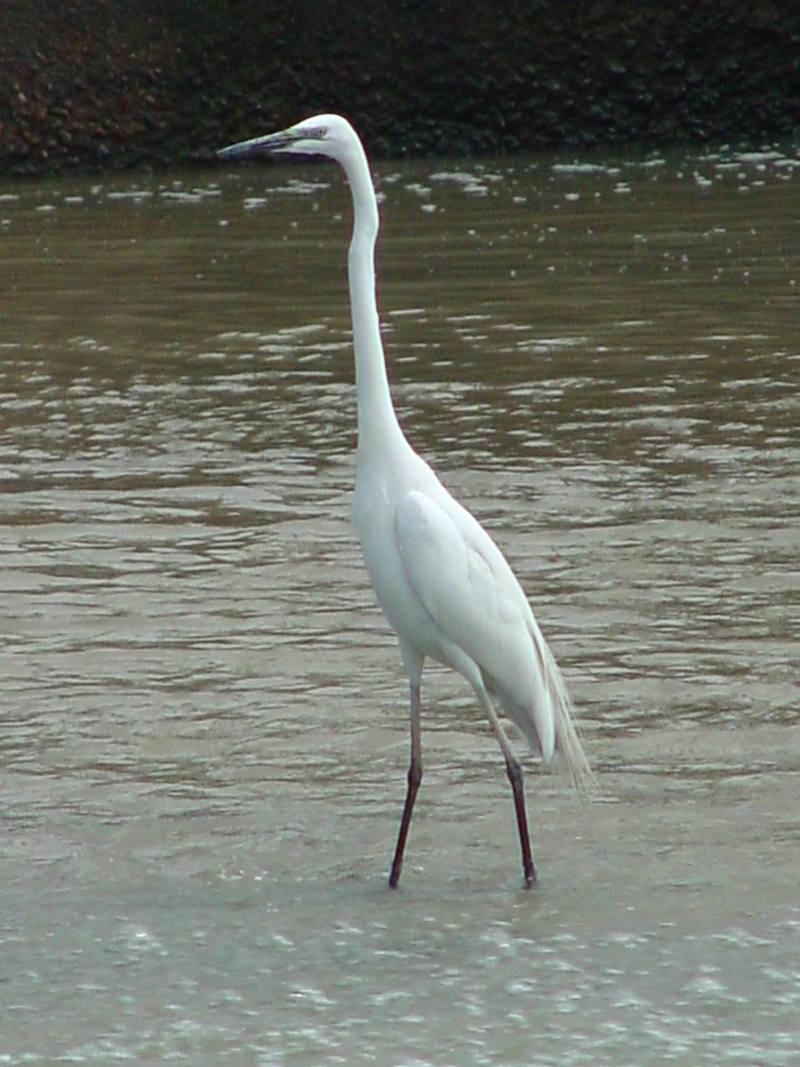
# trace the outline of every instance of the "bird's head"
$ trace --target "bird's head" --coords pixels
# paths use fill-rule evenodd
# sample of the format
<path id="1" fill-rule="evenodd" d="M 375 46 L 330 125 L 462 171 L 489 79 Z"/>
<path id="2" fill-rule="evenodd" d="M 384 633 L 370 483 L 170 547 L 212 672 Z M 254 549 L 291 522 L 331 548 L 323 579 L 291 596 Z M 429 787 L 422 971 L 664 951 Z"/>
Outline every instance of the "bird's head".
<path id="1" fill-rule="evenodd" d="M 225 159 L 245 158 L 273 154 L 284 154 L 321 155 L 343 162 L 358 140 L 354 130 L 346 118 L 333 114 L 323 114 L 310 117 L 281 131 L 230 145 L 217 152 L 218 157 Z"/>

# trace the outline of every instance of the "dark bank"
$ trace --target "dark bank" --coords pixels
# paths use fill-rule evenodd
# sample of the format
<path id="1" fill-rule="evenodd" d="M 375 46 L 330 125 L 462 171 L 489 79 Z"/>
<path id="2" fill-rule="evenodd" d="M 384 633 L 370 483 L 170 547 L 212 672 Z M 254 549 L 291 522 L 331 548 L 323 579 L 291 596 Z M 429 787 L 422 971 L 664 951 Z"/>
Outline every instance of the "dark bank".
<path id="1" fill-rule="evenodd" d="M 144 0 L 134 5 L 117 0 L 4 0 L 0 9 L 0 167 L 5 173 L 28 174 L 207 161 L 221 142 L 282 126 L 317 110 L 340 110 L 356 123 L 374 156 L 481 153 L 630 143 L 759 142 L 795 135 L 800 114 L 800 8 L 789 2 L 744 4 L 730 0 L 675 3 L 511 3 L 466 5 L 458 2 L 379 4 L 284 4 L 246 0 L 176 0 L 167 4 Z"/>

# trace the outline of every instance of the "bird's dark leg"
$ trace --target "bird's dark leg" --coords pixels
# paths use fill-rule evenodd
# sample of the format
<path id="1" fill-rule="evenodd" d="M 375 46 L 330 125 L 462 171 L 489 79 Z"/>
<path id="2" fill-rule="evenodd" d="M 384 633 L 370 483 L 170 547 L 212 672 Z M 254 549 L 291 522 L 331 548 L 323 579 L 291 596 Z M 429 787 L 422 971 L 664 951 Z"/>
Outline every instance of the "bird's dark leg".
<path id="1" fill-rule="evenodd" d="M 512 750 L 504 730 L 486 692 L 476 689 L 477 694 L 486 711 L 505 759 L 508 777 L 512 788 L 522 856 L 523 870 L 526 887 L 532 886 L 537 880 L 532 854 L 525 804 L 522 769 Z"/>
<path id="2" fill-rule="evenodd" d="M 407 779 L 407 792 L 394 856 L 389 879 L 389 887 L 396 888 L 399 881 L 407 837 L 414 805 L 422 775 L 420 708 L 420 686 L 412 684 L 410 692 L 411 755 Z"/>
<path id="3" fill-rule="evenodd" d="M 507 773 L 512 789 L 521 847 L 524 877 L 527 888 L 536 883 L 537 878 L 532 856 L 530 838 L 527 821 L 524 793 L 522 769 L 518 761 L 514 757 L 506 760 Z"/>

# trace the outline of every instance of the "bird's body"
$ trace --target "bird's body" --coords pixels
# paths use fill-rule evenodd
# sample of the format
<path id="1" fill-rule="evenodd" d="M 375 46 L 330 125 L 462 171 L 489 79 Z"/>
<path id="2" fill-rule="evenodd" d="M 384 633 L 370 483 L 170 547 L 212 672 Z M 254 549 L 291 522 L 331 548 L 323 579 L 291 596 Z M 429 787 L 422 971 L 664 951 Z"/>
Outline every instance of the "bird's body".
<path id="1" fill-rule="evenodd" d="M 359 448 L 353 515 L 370 578 L 383 611 L 399 637 L 407 670 L 414 656 L 429 657 L 454 668 L 474 684 L 478 673 L 531 743 L 549 760 L 554 750 L 554 724 L 547 693 L 539 684 L 540 672 L 534 643 L 542 640 L 525 595 L 503 555 L 474 517 L 447 492 L 430 467 L 403 441 L 394 453 L 377 457 Z"/>
<path id="2" fill-rule="evenodd" d="M 420 691 L 423 662 L 428 657 L 452 667 L 467 679 L 490 720 L 505 758 L 514 796 L 526 883 L 535 881 L 523 796 L 521 771 L 493 707 L 493 697 L 525 735 L 530 745 L 548 762 L 559 749 L 577 787 L 591 780 L 591 773 L 572 719 L 571 704 L 562 677 L 539 629 L 525 594 L 499 548 L 477 520 L 446 490 L 427 463 L 412 450 L 397 421 L 389 389 L 375 297 L 374 248 L 378 230 L 378 211 L 368 165 L 359 139 L 347 120 L 335 115 L 320 115 L 275 134 L 234 145 L 220 153 L 225 157 L 280 152 L 323 154 L 340 162 L 349 180 L 354 203 L 354 223 L 348 263 L 358 405 L 358 445 L 353 516 L 369 575 L 383 611 L 398 636 L 411 691 L 411 755 L 406 802 L 389 884 L 397 885 L 411 815 L 421 774 Z"/>

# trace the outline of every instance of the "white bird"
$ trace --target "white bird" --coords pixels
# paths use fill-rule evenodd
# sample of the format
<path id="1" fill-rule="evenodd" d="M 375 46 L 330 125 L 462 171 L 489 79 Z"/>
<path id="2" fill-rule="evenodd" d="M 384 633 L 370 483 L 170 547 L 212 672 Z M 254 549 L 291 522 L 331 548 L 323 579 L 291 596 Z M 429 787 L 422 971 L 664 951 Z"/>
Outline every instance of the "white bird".
<path id="1" fill-rule="evenodd" d="M 234 144 L 217 153 L 225 159 L 280 153 L 323 155 L 337 161 L 345 171 L 352 193 L 354 219 L 348 267 L 357 392 L 358 439 L 353 517 L 367 568 L 380 605 L 399 638 L 400 651 L 410 685 L 411 752 L 405 804 L 389 879 L 391 888 L 398 884 L 413 807 L 422 775 L 420 722 L 422 669 L 426 656 L 451 667 L 466 677 L 491 724 L 504 757 L 513 793 L 526 886 L 536 882 L 526 815 L 521 768 L 495 710 L 496 700 L 547 763 L 558 749 L 578 789 L 592 783 L 592 774 L 572 718 L 572 706 L 564 680 L 537 624 L 526 597 L 502 553 L 479 523 L 443 486 L 429 465 L 414 452 L 399 426 L 390 394 L 375 294 L 374 251 L 379 225 L 378 209 L 367 159 L 360 139 L 348 121 L 339 115 L 322 113 L 281 131 Z"/>

